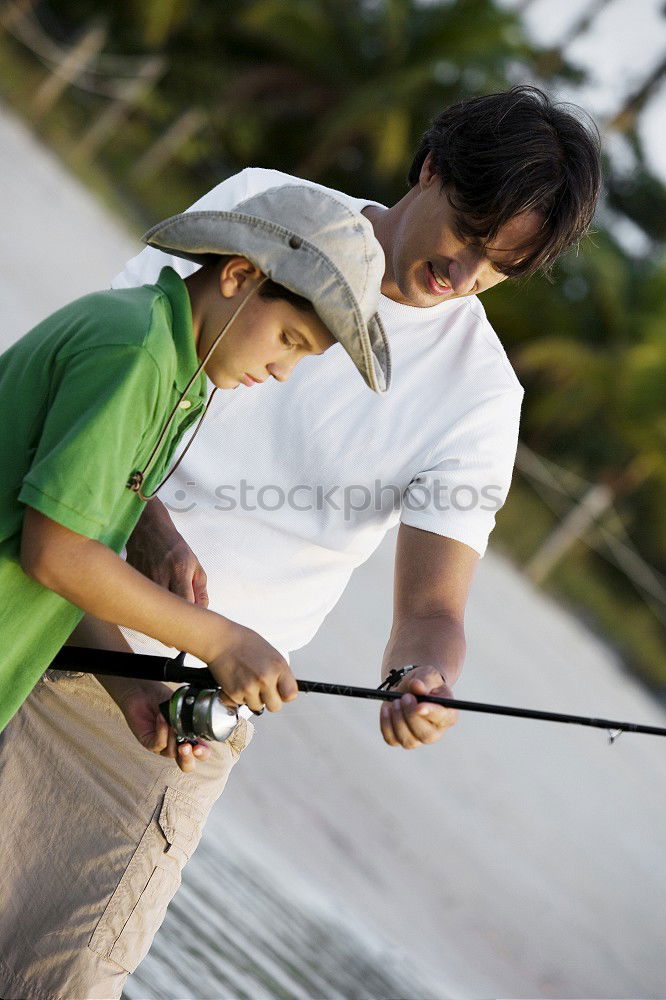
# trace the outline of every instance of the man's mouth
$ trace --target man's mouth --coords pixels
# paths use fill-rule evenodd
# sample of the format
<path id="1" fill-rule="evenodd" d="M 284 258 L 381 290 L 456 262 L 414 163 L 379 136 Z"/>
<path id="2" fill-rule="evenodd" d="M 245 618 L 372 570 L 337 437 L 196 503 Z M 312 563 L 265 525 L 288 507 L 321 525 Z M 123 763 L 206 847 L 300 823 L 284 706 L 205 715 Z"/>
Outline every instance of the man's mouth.
<path id="1" fill-rule="evenodd" d="M 435 268 L 431 261 L 427 261 L 428 284 L 433 293 L 440 296 L 450 294 L 453 290 L 451 285 L 447 282 L 445 278 L 441 276 Z"/>

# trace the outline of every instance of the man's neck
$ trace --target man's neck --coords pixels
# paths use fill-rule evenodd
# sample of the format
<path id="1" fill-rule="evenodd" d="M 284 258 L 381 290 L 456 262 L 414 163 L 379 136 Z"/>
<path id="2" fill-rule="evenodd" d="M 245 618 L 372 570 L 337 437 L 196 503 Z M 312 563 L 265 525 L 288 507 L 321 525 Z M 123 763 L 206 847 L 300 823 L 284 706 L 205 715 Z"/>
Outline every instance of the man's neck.
<path id="1" fill-rule="evenodd" d="M 399 232 L 404 212 L 417 193 L 417 189 L 413 188 L 396 204 L 387 209 L 374 205 L 368 205 L 361 213 L 371 222 L 375 236 L 384 251 L 385 259 L 385 272 L 382 280 L 381 289 L 382 294 L 397 302 L 404 303 L 405 300 L 395 280 L 393 268 L 394 249 L 396 237 Z"/>

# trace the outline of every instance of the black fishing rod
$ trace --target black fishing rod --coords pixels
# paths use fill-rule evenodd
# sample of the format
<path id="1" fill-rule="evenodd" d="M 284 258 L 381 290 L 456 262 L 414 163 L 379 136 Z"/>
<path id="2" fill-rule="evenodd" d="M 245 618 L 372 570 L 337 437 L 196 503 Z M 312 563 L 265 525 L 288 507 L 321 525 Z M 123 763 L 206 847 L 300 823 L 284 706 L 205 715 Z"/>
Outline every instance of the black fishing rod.
<path id="1" fill-rule="evenodd" d="M 175 692 L 170 701 L 161 706 L 163 713 L 181 739 L 191 739 L 198 737 L 215 740 L 225 740 L 238 719 L 236 711 L 226 708 L 219 699 L 220 687 L 213 675 L 207 668 L 188 667 L 184 663 L 184 652 L 174 658 L 64 646 L 51 664 L 51 668 L 104 675 L 182 683 L 188 685 Z M 417 702 L 425 702 L 459 710 L 600 728 L 608 731 L 612 743 L 622 731 L 666 737 L 666 728 L 628 722 L 434 696 L 413 694 Z M 388 701 L 399 700 L 405 692 L 297 679 L 299 692 Z"/>

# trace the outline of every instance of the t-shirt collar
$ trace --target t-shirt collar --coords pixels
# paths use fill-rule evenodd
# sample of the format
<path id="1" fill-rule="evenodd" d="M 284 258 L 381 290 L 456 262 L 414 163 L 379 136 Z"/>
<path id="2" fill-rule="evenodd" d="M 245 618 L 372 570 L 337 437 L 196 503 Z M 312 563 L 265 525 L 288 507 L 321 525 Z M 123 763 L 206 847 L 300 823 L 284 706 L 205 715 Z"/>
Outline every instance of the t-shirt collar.
<path id="1" fill-rule="evenodd" d="M 191 304 L 187 288 L 182 278 L 169 266 L 164 266 L 160 272 L 156 284 L 169 300 L 172 313 L 172 331 L 174 343 L 176 348 L 177 366 L 174 383 L 179 392 L 183 392 L 200 363 L 195 347 Z M 201 385 L 195 383 L 194 389 L 198 389 L 200 395 L 205 394 L 206 378 L 204 372 L 201 372 Z"/>

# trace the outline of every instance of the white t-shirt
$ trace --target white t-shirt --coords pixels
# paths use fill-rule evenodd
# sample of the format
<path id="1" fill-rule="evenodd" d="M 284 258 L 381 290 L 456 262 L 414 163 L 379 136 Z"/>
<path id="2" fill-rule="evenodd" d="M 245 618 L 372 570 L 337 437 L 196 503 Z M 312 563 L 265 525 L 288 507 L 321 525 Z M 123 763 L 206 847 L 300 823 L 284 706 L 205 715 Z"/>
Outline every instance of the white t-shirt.
<path id="1" fill-rule="evenodd" d="M 258 631 L 284 653 L 307 644 L 340 596 L 353 570 L 371 555 L 389 528 L 399 522 L 455 539 L 484 554 L 495 514 L 506 498 L 515 456 L 522 389 L 478 300 L 474 296 L 419 309 L 382 297 L 379 309 L 392 349 L 392 385 L 386 397 L 371 393 L 339 344 L 320 357 L 302 360 L 286 385 L 269 380 L 265 385 L 218 392 L 193 448 L 160 494 L 176 525 L 207 570 L 211 608 Z M 273 170 L 249 168 L 221 183 L 191 208 L 226 211 L 249 196 L 277 185 L 307 182 Z M 114 281 L 114 288 L 153 282 L 166 262 L 184 276 L 196 269 L 193 263 L 145 248 Z M 372 202 L 325 189 L 358 212 Z"/>

